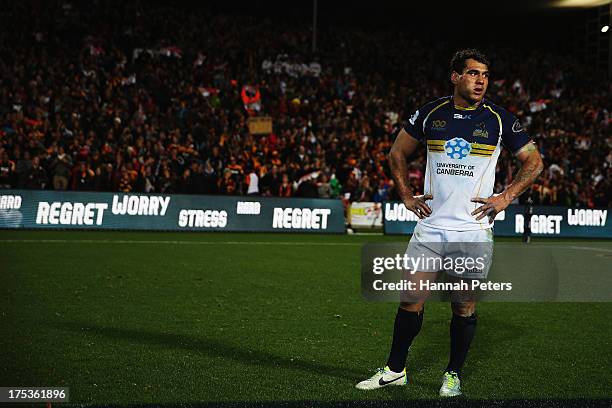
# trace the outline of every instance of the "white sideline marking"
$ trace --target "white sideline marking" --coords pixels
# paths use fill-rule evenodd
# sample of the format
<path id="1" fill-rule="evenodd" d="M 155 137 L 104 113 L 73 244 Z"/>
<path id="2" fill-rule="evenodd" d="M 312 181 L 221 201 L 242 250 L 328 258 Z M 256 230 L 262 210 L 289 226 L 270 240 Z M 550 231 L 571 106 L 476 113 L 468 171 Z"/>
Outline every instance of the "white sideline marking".
<path id="1" fill-rule="evenodd" d="M 599 251 L 608 252 L 612 253 L 612 249 L 598 248 L 586 247 L 574 246 L 569 247 L 572 249 L 584 250 L 595 251 Z"/>
<path id="2" fill-rule="evenodd" d="M 0 244 L 5 243 L 51 243 L 64 244 L 68 243 L 87 244 L 166 244 L 189 245 L 249 245 L 308 246 L 360 246 L 364 243 L 317 242 L 285 242 L 281 241 L 277 242 L 273 241 L 189 241 L 167 240 L 71 240 L 49 239 L 30 239 L 14 240 L 8 239 L 6 240 L 0 240 Z"/>
<path id="3" fill-rule="evenodd" d="M 7 239 L 0 240 L 0 244 L 5 243 L 35 243 L 67 244 L 73 243 L 78 244 L 161 244 L 184 245 L 255 245 L 302 246 L 360 246 L 366 244 L 365 242 L 353 243 L 331 242 L 300 242 L 268 241 L 191 241 L 169 240 L 91 240 L 78 240 L 48 239 Z M 545 244 L 543 245 L 536 245 L 541 248 L 544 247 L 554 249 L 566 248 L 578 250 L 583 250 L 601 252 L 608 252 L 612 253 L 612 249 L 578 246 L 556 245 L 553 246 Z"/>

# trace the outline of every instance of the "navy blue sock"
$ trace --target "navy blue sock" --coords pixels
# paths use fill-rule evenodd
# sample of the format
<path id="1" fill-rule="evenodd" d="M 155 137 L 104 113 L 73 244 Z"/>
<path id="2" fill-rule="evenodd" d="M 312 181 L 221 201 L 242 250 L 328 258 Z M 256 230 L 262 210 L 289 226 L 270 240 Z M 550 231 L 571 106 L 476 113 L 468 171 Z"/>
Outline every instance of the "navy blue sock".
<path id="1" fill-rule="evenodd" d="M 448 365 L 446 369 L 447 372 L 454 371 L 460 376 L 462 368 L 466 359 L 470 345 L 475 333 L 477 322 L 477 318 L 475 313 L 470 316 L 466 317 L 459 316 L 453 313 L 450 328 L 451 347 L 450 348 L 450 357 Z"/>
<path id="2" fill-rule="evenodd" d="M 401 372 L 405 368 L 407 355 L 413 340 L 418 334 L 422 326 L 423 318 L 423 310 L 419 312 L 413 312 L 407 311 L 398 307 L 394 325 L 393 339 L 390 353 L 387 364 L 392 371 L 397 372 Z"/>

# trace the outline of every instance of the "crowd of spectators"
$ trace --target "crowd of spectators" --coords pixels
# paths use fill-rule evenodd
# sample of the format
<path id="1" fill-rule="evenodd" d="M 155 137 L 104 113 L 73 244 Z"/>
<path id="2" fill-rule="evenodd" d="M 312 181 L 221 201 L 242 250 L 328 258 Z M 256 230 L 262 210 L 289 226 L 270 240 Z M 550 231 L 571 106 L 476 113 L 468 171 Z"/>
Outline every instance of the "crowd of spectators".
<path id="1" fill-rule="evenodd" d="M 447 62 L 453 51 L 442 45 L 417 41 L 410 34 L 386 30 L 320 28 L 317 54 L 309 53 L 311 36 L 307 26 L 268 18 L 215 14 L 206 9 L 174 8 L 141 2 L 50 2 L 31 4 L 13 2 L 2 12 L 0 38 L 0 188 L 211 194 L 257 194 L 267 196 L 344 197 L 354 201 L 382 201 L 395 196 L 386 156 L 399 126 L 419 105 L 450 93 Z M 610 129 L 612 84 L 569 57 L 532 51 L 518 58 L 512 50 L 488 50 L 493 70 L 488 97 L 517 115 L 535 140 L 547 166 L 531 191 L 535 203 L 589 207 L 610 206 L 612 154 Z M 505 149 L 499 161 L 495 191 L 501 191 L 517 171 L 517 163 Z M 416 192 L 422 192 L 425 160 L 424 149 L 412 158 L 409 176 Z M 258 115 L 272 118 L 272 132 L 257 135 L 249 132 L 249 118 Z"/>

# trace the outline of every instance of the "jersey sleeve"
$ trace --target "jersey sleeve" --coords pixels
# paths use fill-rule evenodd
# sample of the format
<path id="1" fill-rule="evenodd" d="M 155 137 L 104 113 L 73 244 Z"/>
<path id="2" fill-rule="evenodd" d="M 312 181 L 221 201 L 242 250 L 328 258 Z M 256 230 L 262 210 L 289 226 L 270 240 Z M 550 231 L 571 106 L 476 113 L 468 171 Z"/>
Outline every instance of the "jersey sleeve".
<path id="1" fill-rule="evenodd" d="M 423 122 L 426 115 L 425 111 L 425 106 L 416 110 L 411 116 L 408 121 L 406 121 L 403 128 L 409 134 L 416 139 L 420 141 L 424 140 L 425 136 L 423 130 Z"/>
<path id="2" fill-rule="evenodd" d="M 517 152 L 526 145 L 531 142 L 531 139 L 526 131 L 522 126 L 518 118 L 511 113 L 502 111 L 501 115 L 502 125 L 502 135 L 501 133 L 502 144 L 513 153 Z"/>

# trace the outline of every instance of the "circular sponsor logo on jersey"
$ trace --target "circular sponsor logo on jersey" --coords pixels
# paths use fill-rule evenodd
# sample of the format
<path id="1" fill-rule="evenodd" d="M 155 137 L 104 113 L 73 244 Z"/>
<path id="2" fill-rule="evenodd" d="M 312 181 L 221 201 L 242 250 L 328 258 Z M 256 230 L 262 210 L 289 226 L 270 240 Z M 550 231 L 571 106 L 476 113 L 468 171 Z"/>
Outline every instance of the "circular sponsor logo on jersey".
<path id="1" fill-rule="evenodd" d="M 445 148 L 445 152 L 447 156 L 453 159 L 458 159 L 460 160 L 468 156 L 471 150 L 471 146 L 469 142 L 462 138 L 454 138 L 447 141 L 444 146 Z"/>

